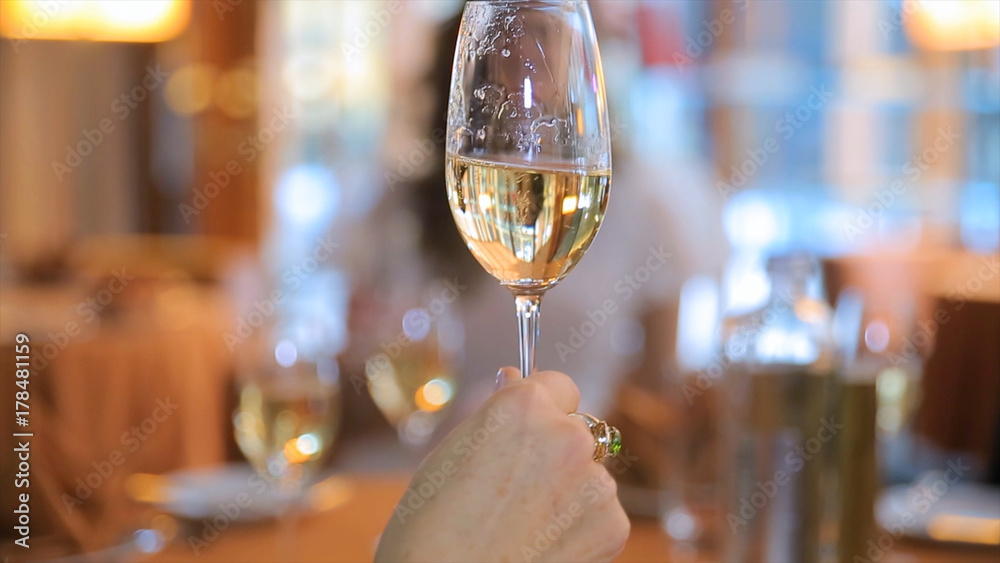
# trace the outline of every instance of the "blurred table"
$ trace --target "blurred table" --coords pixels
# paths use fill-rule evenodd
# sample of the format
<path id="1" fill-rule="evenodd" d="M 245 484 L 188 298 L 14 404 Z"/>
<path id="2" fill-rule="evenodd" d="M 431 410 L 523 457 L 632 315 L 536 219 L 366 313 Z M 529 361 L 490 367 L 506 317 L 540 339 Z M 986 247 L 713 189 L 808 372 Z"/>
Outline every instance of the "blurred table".
<path id="1" fill-rule="evenodd" d="M 134 472 L 161 473 L 181 468 L 219 464 L 224 459 L 229 420 L 226 398 L 232 362 L 222 336 L 232 319 L 219 290 L 188 283 L 154 281 L 133 276 L 123 269 L 124 281 L 114 284 L 104 281 L 47 286 L 5 287 L 0 300 L 0 374 L 4 375 L 0 388 L 8 398 L 14 395 L 13 336 L 21 331 L 30 335 L 33 370 L 30 381 L 30 431 L 35 433 L 32 446 L 32 531 L 78 542 L 83 550 L 99 549 L 117 542 L 122 529 L 135 519 L 134 508 L 124 493 L 125 476 Z M 4 417 L 0 424 L 0 444 L 6 453 L 13 450 L 13 417 Z M 3 456 L 6 475 L 13 475 L 14 456 Z M 4 496 L 15 494 L 7 480 L 0 487 Z M 4 526 L 13 525 L 10 512 L 0 516 Z"/>
<path id="2" fill-rule="evenodd" d="M 299 523 L 296 534 L 298 548 L 293 560 L 300 562 L 348 562 L 371 561 L 379 535 L 392 514 L 394 506 L 405 490 L 408 476 L 359 476 L 347 475 L 351 493 L 336 508 L 303 517 Z M 197 554 L 188 546 L 187 535 L 182 535 L 165 550 L 144 560 L 145 563 L 186 562 L 214 563 L 282 561 L 276 552 L 278 528 L 273 521 L 255 523 L 227 529 L 208 547 Z M 1000 559 L 1000 550 L 971 550 L 898 542 L 894 550 L 882 559 L 882 563 L 942 563 L 946 562 L 995 563 Z M 631 537 L 617 562 L 651 563 L 671 561 L 671 542 L 660 530 L 658 523 L 652 520 L 633 520 Z"/>

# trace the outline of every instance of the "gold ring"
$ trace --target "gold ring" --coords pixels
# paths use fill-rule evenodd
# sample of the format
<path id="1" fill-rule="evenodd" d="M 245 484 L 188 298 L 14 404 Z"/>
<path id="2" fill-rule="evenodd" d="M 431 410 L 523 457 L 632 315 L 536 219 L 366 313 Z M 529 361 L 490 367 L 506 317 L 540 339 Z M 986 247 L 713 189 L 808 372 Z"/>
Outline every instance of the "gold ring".
<path id="1" fill-rule="evenodd" d="M 608 457 L 613 457 L 618 454 L 622 446 L 622 440 L 620 431 L 615 427 L 591 415 L 585 413 L 575 412 L 570 415 L 581 419 L 587 424 L 595 441 L 595 448 L 593 459 L 599 463 L 604 461 Z"/>

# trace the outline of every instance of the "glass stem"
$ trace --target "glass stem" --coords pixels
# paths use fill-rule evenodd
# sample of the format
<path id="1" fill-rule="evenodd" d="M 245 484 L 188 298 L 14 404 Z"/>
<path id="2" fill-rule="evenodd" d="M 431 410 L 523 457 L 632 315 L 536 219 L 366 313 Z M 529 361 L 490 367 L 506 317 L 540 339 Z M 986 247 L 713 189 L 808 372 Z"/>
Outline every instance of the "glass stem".
<path id="1" fill-rule="evenodd" d="M 519 332 L 520 368 L 522 377 L 526 377 L 534 372 L 535 362 L 535 347 L 539 333 L 540 295 L 515 295 L 515 301 Z"/>
<path id="2" fill-rule="evenodd" d="M 278 516 L 278 527 L 276 541 L 277 556 L 276 561 L 283 563 L 294 563 L 299 560 L 297 556 L 297 529 L 300 513 L 299 505 L 304 488 L 301 475 L 283 475 L 277 483 L 281 505 Z M 293 471 L 302 468 L 290 468 Z"/>

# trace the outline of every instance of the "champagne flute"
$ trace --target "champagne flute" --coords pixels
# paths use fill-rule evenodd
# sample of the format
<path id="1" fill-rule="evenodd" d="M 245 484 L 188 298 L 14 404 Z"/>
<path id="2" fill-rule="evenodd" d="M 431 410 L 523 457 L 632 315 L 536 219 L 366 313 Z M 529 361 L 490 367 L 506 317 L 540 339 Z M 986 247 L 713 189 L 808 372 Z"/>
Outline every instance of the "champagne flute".
<path id="1" fill-rule="evenodd" d="M 447 122 L 446 169 L 448 197 L 454 220 L 469 249 L 484 268 L 514 294 L 519 330 L 520 367 L 523 378 L 533 372 L 541 296 L 569 273 L 593 241 L 605 214 L 611 177 L 611 140 L 602 67 L 589 6 L 585 0 L 468 1 L 464 10 L 453 66 Z"/>

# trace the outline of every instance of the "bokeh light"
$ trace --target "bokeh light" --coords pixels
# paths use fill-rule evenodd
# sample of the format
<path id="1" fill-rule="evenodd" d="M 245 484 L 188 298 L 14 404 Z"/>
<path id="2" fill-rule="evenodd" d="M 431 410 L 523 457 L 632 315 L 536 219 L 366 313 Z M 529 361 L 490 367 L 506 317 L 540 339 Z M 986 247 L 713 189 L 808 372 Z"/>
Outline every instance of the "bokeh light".
<path id="1" fill-rule="evenodd" d="M 191 7 L 189 0 L 77 0 L 58 2 L 34 0 L 4 0 L 0 5 L 0 35 L 17 38 L 57 40 L 82 40 L 128 42 L 159 42 L 168 40 L 180 34 L 189 23 Z"/>
<path id="2" fill-rule="evenodd" d="M 168 79 L 164 91 L 164 95 L 167 106 L 174 112 L 180 115 L 194 115 L 204 110 L 210 105 L 212 98 L 212 92 L 217 71 L 213 65 L 195 63 L 183 67 L 173 72 Z"/>
<path id="3" fill-rule="evenodd" d="M 325 223 L 335 215 L 339 198 L 338 185 L 333 175 L 326 167 L 312 164 L 302 164 L 290 168 L 279 178 L 275 196 L 280 216 L 292 226 L 308 227 Z"/>

